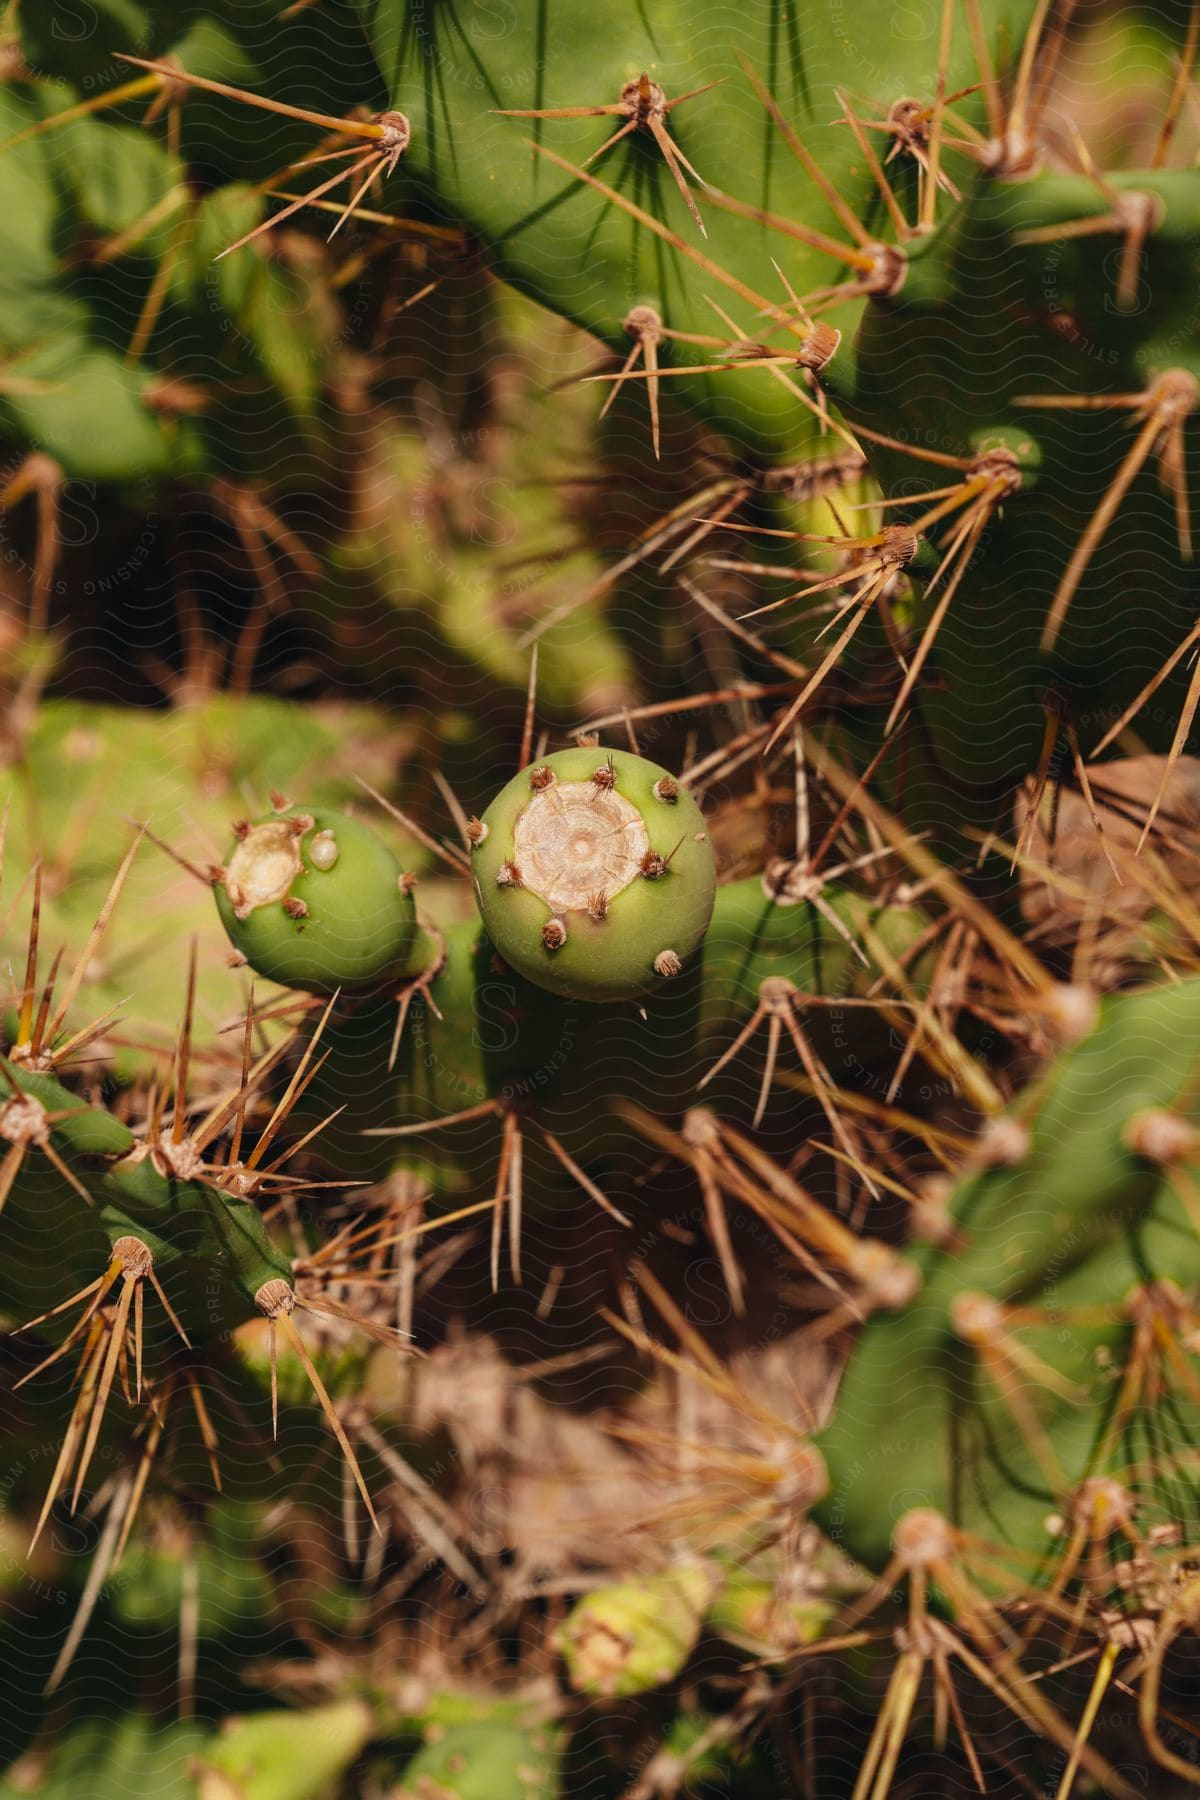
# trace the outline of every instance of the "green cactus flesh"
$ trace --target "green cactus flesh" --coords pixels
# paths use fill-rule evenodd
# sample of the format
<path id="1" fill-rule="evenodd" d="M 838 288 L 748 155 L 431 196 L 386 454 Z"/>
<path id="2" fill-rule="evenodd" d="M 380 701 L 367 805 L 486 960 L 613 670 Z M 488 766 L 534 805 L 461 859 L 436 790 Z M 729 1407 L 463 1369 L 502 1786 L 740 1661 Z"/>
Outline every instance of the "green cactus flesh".
<path id="1" fill-rule="evenodd" d="M 555 1800 L 561 1790 L 559 1785 L 560 1743 L 555 1726 L 529 1727 L 499 1719 L 494 1722 L 454 1723 L 431 1730 L 428 1741 L 406 1766 L 396 1791 L 396 1800 Z"/>
<path id="2" fill-rule="evenodd" d="M 1088 177 L 1046 173 L 1007 183 L 980 174 L 935 234 L 911 245 L 909 277 L 897 296 L 867 306 L 852 354 L 841 357 L 830 379 L 849 420 L 895 440 L 894 448 L 868 447 L 886 495 L 914 500 L 887 515 L 893 520 L 920 519 L 919 488 L 944 485 L 945 470 L 921 459 L 923 451 L 962 458 L 963 481 L 990 470 L 1010 485 L 1001 507 L 993 503 L 968 572 L 940 621 L 917 694 L 940 764 L 981 789 L 1008 789 L 1036 762 L 1050 696 L 1074 718 L 1087 751 L 1166 663 L 1194 624 L 1187 513 L 1195 470 L 1171 460 L 1172 432 L 1183 434 L 1200 396 L 1200 360 L 1181 314 L 1197 276 L 1197 193 L 1191 173 L 1157 171 L 1114 175 L 1108 201 Z M 1121 204 L 1145 207 L 1150 228 L 1137 263 L 1135 293 L 1121 295 L 1121 233 L 1109 216 Z M 1181 667 L 1137 725 L 1155 748 L 1168 748 L 1188 681 Z M 939 605 L 945 582 L 919 603 L 914 625 L 923 638 Z M 1093 539 L 1102 500 L 1120 502 Z M 1136 596 L 1154 594 L 1149 610 Z"/>
<path id="3" fill-rule="evenodd" d="M 402 0 L 358 0 L 358 8 L 392 102 L 409 116 L 414 131 L 405 167 L 410 178 L 491 243 L 504 276 L 626 354 L 631 339 L 622 324 L 635 305 L 649 306 L 671 332 L 755 336 L 760 306 L 787 307 L 776 264 L 782 242 L 764 223 L 760 209 L 800 222 L 801 232 L 786 243 L 788 280 L 797 294 L 846 277 L 846 261 L 828 246 L 845 240 L 845 227 L 830 200 L 767 121 L 733 55 L 769 84 L 808 152 L 847 207 L 882 235 L 870 170 L 839 115 L 838 89 L 861 95 L 870 112 L 932 87 L 931 57 L 941 8 L 934 0 L 918 0 L 886 42 L 886 55 L 866 53 L 838 16 L 815 9 L 799 22 L 770 4 L 711 6 L 699 31 L 690 8 L 674 3 L 644 11 L 571 9 L 569 23 L 517 8 L 505 29 L 478 46 L 468 42 L 460 18 L 435 8 L 418 31 Z M 793 394 L 766 377 L 698 375 L 672 383 L 729 435 L 771 459 L 788 454 L 807 430 Z M 623 140 L 589 171 L 644 213 L 638 219 L 531 148 L 531 142 L 578 167 L 625 125 Z M 703 220 L 704 237 L 655 139 L 648 114 L 665 102 L 669 110 L 654 121 L 667 129 L 698 176 L 679 174 Z M 1018 40 L 1033 7 L 1006 3 L 987 7 L 989 28 Z M 976 80 L 967 32 L 953 44 L 948 77 L 952 90 Z M 711 348 L 666 341 L 661 354 L 684 365 L 712 363 Z M 505 109 L 606 110 L 598 117 L 499 117 Z M 865 255 L 850 245 L 860 275 L 877 264 L 883 281 L 890 258 L 875 244 Z M 711 302 L 724 306 L 738 328 L 731 333 Z M 672 236 L 655 235 L 645 216 L 662 221 Z M 636 91 L 643 71 L 653 84 L 645 100 Z M 732 278 L 719 292 L 714 267 Z M 581 246 L 586 246 L 586 280 L 580 277 Z"/>

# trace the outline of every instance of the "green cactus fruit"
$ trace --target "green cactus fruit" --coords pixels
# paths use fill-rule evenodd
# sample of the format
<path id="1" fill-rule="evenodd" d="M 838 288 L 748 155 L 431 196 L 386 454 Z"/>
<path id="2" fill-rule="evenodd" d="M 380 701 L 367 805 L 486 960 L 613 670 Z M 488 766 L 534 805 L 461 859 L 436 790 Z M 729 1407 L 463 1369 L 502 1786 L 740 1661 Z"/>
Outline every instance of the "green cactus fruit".
<path id="1" fill-rule="evenodd" d="M 197 1786 L 201 1800 L 299 1800 L 323 1800 L 362 1752 L 374 1732 L 373 1714 L 363 1700 L 347 1699 L 305 1712 L 281 1710 L 228 1720 L 224 1730 L 206 1748 Z"/>
<path id="2" fill-rule="evenodd" d="M 215 889 L 218 908 L 233 946 L 259 974 L 286 986 L 322 992 L 377 983 L 405 972 L 416 945 L 417 931 L 412 882 L 389 847 L 368 826 L 342 813 L 291 806 L 235 828 L 235 841 Z"/>
<path id="3" fill-rule="evenodd" d="M 571 1686 L 578 1691 L 613 1699 L 642 1693 L 671 1681 L 680 1673 L 696 1642 L 713 1586 L 712 1573 L 705 1566 L 691 1563 L 661 1575 L 637 1579 L 594 1590 L 575 1605 L 562 1628 L 560 1642 Z"/>
<path id="4" fill-rule="evenodd" d="M 43 868 L 41 919 L 42 966 L 64 949 L 59 992 L 87 947 L 83 979 L 55 1042 L 106 1014 L 119 1013 L 137 1029 L 113 1028 L 89 1048 L 89 1060 L 126 1084 L 156 1068 L 159 1050 L 176 1039 L 180 1001 L 181 946 L 196 941 L 196 1017 L 226 1019 L 241 1005 L 246 983 L 228 968 L 228 943 L 203 870 L 220 855 L 235 807 L 265 809 L 272 788 L 303 793 L 312 806 L 344 807 L 356 793 L 356 774 L 377 785 L 388 777 L 384 715 L 373 708 L 220 694 L 167 712 L 42 698 L 14 757 L 0 771 L 0 814 L 7 808 L 6 869 Z M 131 821 L 147 822 L 153 835 L 189 860 L 194 876 L 147 840 L 138 848 L 99 945 L 88 945 L 94 926 L 132 841 Z M 7 940 L 6 954 L 23 963 L 26 946 L 15 935 L 26 913 L 22 906 Z M 16 1041 L 17 994 L 5 1000 L 9 1041 Z"/>
<path id="5" fill-rule="evenodd" d="M 709 832 L 696 804 L 667 770 L 627 751 L 579 748 L 557 752 L 513 778 L 472 828 L 473 870 L 485 925 L 495 949 L 516 970 L 538 986 L 567 997 L 597 1001 L 635 997 L 673 978 L 705 937 L 716 893 L 716 862 Z"/>
<path id="6" fill-rule="evenodd" d="M 400 1785 L 395 1791 L 396 1800 L 553 1800 L 559 1792 L 560 1745 L 553 1727 L 525 1727 L 514 1721 L 498 1720 L 456 1724 L 432 1730 L 428 1741 L 407 1766 Z"/>

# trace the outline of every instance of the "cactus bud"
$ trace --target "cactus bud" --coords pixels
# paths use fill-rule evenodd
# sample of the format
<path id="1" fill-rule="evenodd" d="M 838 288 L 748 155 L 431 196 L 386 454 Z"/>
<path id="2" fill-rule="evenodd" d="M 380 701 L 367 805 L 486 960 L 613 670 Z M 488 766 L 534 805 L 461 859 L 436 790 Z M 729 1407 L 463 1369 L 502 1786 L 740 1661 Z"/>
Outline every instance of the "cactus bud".
<path id="1" fill-rule="evenodd" d="M 506 963 L 535 984 L 569 997 L 596 1000 L 632 998 L 677 975 L 708 929 L 716 888 L 715 856 L 700 810 L 676 780 L 661 768 L 632 753 L 584 747 L 557 752 L 513 779 L 486 810 L 483 835 L 473 835 L 472 860 L 481 908 L 490 939 Z"/>
<path id="2" fill-rule="evenodd" d="M 576 1604 L 563 1627 L 561 1643 L 571 1685 L 578 1691 L 613 1698 L 637 1694 L 671 1681 L 680 1673 L 696 1641 L 713 1586 L 709 1571 L 699 1565 L 678 1568 L 668 1573 L 595 1590 Z"/>
<path id="3" fill-rule="evenodd" d="M 404 972 L 416 940 L 415 907 L 400 865 L 390 848 L 361 821 L 342 815 L 294 807 L 235 828 L 234 843 L 216 885 L 217 908 L 236 951 L 261 975 L 287 986 L 321 991 L 376 982 Z"/>

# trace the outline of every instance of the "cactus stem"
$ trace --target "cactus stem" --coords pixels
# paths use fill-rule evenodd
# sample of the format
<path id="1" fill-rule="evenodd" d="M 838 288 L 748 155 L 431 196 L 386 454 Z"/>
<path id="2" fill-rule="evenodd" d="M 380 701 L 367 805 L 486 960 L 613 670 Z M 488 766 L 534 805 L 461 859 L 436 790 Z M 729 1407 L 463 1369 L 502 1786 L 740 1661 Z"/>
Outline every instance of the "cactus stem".
<path id="1" fill-rule="evenodd" d="M 848 598 L 837 616 L 851 616 L 820 665 L 782 715 L 764 749 L 765 756 L 791 726 L 807 702 L 824 681 L 876 602 L 888 591 L 898 574 L 916 555 L 919 543 L 916 533 L 909 527 L 888 526 L 873 539 L 859 540 L 861 544 L 878 546 L 870 554 L 851 564 L 850 568 L 744 616 L 752 617 L 794 600 L 850 582 L 859 582 L 858 590 Z"/>
<path id="2" fill-rule="evenodd" d="M 783 308 L 758 293 L 733 273 L 725 269 L 665 225 L 652 214 L 584 169 L 573 164 L 547 147 L 532 140 L 525 140 L 529 148 L 573 177 L 580 179 L 677 252 L 752 306 L 768 314 L 783 328 L 798 336 L 805 336 L 804 329 L 789 319 Z M 712 202 L 736 212 L 739 206 L 718 190 L 709 188 Z M 862 256 L 837 246 L 844 259 L 859 261 Z M 864 259 L 868 268 L 874 268 L 874 259 L 868 256 Z"/>
<path id="3" fill-rule="evenodd" d="M 879 191 L 898 239 L 902 242 L 912 236 L 913 232 L 898 201 L 874 148 L 859 119 L 844 93 L 835 88 L 835 93 L 845 121 L 849 125 Z"/>
<path id="4" fill-rule="evenodd" d="M 1109 233 L 1120 235 L 1123 241 L 1118 267 L 1115 297 L 1118 309 L 1128 311 L 1134 307 L 1141 256 L 1146 240 L 1162 221 L 1165 211 L 1161 196 L 1147 191 L 1115 189 L 1090 170 L 1112 204 L 1108 213 L 1031 229 L 1018 234 L 1013 241 L 1025 246 L 1053 243 Z"/>
<path id="5" fill-rule="evenodd" d="M 954 1297 L 950 1310 L 950 1325 L 962 1341 L 972 1347 L 1025 1439 L 1053 1491 L 1061 1491 L 1066 1484 L 1065 1474 L 1050 1440 L 1026 1394 L 1025 1382 L 1031 1381 L 1068 1402 L 1081 1403 L 1084 1397 L 1079 1390 L 1012 1334 L 1008 1309 L 984 1293 L 964 1292 Z"/>
<path id="6" fill-rule="evenodd" d="M 674 108 L 721 84 L 718 80 L 668 100 L 662 87 L 644 71 L 640 76 L 626 83 L 618 100 L 607 104 L 547 109 L 495 109 L 503 116 L 523 118 L 572 119 L 605 116 L 621 116 L 627 121 L 585 159 L 585 168 L 637 129 L 648 130 L 655 139 L 675 183 L 703 236 L 708 235 L 684 175 L 684 169 L 703 187 L 709 186 L 693 167 L 666 128 L 667 117 Z"/>
<path id="7" fill-rule="evenodd" d="M 1174 499 L 1180 554 L 1189 561 L 1192 545 L 1185 458 L 1185 426 L 1200 402 L 1200 385 L 1188 369 L 1172 368 L 1165 371 L 1143 392 L 1106 395 L 1016 396 L 1013 404 L 1046 410 L 1081 410 L 1128 409 L 1144 424 L 1075 547 L 1052 600 L 1042 634 L 1041 647 L 1044 654 L 1054 649 L 1072 599 L 1099 543 L 1115 517 L 1131 485 L 1151 454 L 1157 455 L 1161 480 Z"/>
<path id="8" fill-rule="evenodd" d="M 899 722 L 982 535 L 1003 503 L 1021 489 L 1021 476 L 1016 456 L 1000 447 L 979 458 L 976 471 L 959 485 L 959 489 L 913 522 L 913 530 L 920 533 L 941 518 L 957 511 L 959 515 L 940 563 L 924 587 L 927 597 L 953 566 L 954 573 L 949 578 L 906 671 L 901 687 L 891 708 L 885 729 L 890 733 Z"/>

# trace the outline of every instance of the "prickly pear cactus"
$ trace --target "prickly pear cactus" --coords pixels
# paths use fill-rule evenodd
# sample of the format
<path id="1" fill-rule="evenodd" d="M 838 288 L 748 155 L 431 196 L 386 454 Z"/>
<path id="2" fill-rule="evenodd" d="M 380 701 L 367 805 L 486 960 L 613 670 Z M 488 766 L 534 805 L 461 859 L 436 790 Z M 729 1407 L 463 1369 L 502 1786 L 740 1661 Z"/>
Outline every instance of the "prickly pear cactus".
<path id="1" fill-rule="evenodd" d="M 415 8 L 390 0 L 76 6 L 11 7 L 0 31 L 0 437 L 0 1343 L 6 1438 L 0 1536 L 3 1793 L 161 1793 L 173 1800 L 517 1800 L 1053 1793 L 1174 1794 L 1196 1786 L 1194 1445 L 1200 1428 L 1200 1226 L 1193 650 L 1197 15 L 1182 3 L 1115 23 L 1065 0 L 935 0 L 853 16 L 812 6 Z M 1136 105 L 1105 62 L 1147 71 Z"/>

